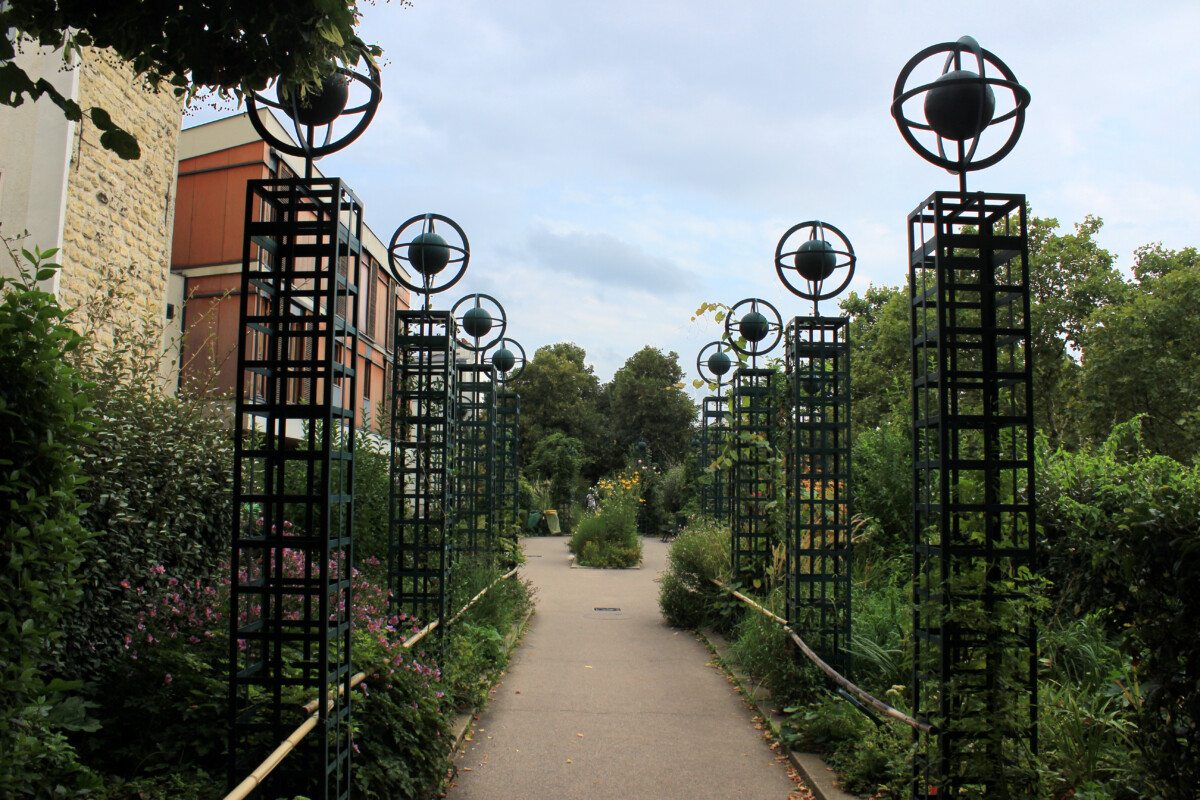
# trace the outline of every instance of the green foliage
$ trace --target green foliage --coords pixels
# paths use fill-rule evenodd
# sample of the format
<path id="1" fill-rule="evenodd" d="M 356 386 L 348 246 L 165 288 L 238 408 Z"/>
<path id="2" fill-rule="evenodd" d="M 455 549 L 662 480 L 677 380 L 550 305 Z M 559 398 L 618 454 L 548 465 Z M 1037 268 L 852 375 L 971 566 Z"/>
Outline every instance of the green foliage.
<path id="1" fill-rule="evenodd" d="M 332 72 L 335 58 L 355 64 L 364 45 L 354 31 L 361 15 L 356 0 L 305 0 L 287 5 L 227 4 L 218 9 L 201 0 L 169 4 L 118 2 L 100 5 L 84 0 L 19 0 L 0 6 L 0 27 L 11 34 L 0 40 L 0 104 L 15 107 L 46 94 L 72 120 L 82 120 L 83 108 L 59 93 L 44 78 L 33 79 L 13 62 L 18 42 L 27 41 L 62 50 L 67 63 L 87 46 L 111 49 L 153 88 L 167 84 L 177 97 L 193 97 L 202 89 L 214 90 L 225 96 L 247 89 L 260 89 L 278 75 L 282 86 L 306 91 L 316 86 L 321 77 Z M 88 113 L 102 133 L 101 144 L 126 159 L 140 156 L 135 138 L 115 124 L 104 109 L 92 108 Z M 368 48 L 372 58 L 382 54 L 378 47 Z"/>
<path id="2" fill-rule="evenodd" d="M 0 795 L 28 797 L 75 797 L 94 785 L 94 779 L 79 763 L 63 732 L 89 728 L 75 683 L 49 679 L 44 669 L 61 637 L 61 624 L 72 616 L 82 596 L 77 572 L 89 553 L 90 535 L 80 523 L 81 505 L 76 494 L 80 482 L 79 459 L 90 432 L 88 384 L 70 364 L 71 356 L 83 339 L 63 322 L 66 315 L 53 296 L 34 288 L 33 281 L 51 278 L 57 265 L 49 262 L 55 251 L 21 251 L 27 265 L 19 265 L 23 279 L 0 279 L 0 452 L 0 524 L 4 545 L 0 553 Z"/>
<path id="3" fill-rule="evenodd" d="M 904 418 L 910 413 L 911 359 L 911 342 L 909 334 L 909 302 L 906 290 L 900 288 L 869 286 L 862 296 L 853 291 L 838 303 L 841 310 L 850 317 L 849 338 L 852 350 L 851 407 L 854 440 L 891 418 Z"/>
<path id="4" fill-rule="evenodd" d="M 640 563 L 642 555 L 641 541 L 637 529 L 638 508 L 641 503 L 641 471 L 631 469 L 597 484 L 601 507 L 597 515 L 584 515 L 568 545 L 582 566 L 623 568 L 635 566 Z"/>
<path id="5" fill-rule="evenodd" d="M 730 554 L 731 538 L 728 528 L 709 518 L 692 518 L 674 541 L 668 554 L 667 566 L 660 580 L 659 604 L 666 621 L 673 626 L 688 629 L 698 629 L 711 625 L 724 628 L 721 612 L 726 595 L 712 583 L 712 578 L 728 582 L 730 570 Z"/>
<path id="6" fill-rule="evenodd" d="M 391 482 L 390 477 L 390 456 L 388 443 L 369 432 L 366 425 L 356 431 L 354 474 L 354 558 L 356 566 L 361 566 L 369 559 L 374 558 L 386 561 L 388 554 L 389 523 Z"/>
<path id="7" fill-rule="evenodd" d="M 550 500 L 555 508 L 564 508 L 570 504 L 576 493 L 584 458 L 583 443 L 578 440 L 556 431 L 544 437 L 534 448 L 527 465 L 529 469 L 549 482 Z"/>
<path id="8" fill-rule="evenodd" d="M 1081 337 L 1084 355 L 1075 405 L 1080 414 L 1083 433 L 1098 441 L 1104 439 L 1113 425 L 1142 415 L 1143 444 L 1153 451 L 1190 464 L 1200 458 L 1200 352 L 1195 345 L 1200 336 L 1200 256 L 1195 249 L 1171 252 L 1155 246 L 1139 248 L 1134 270 L 1140 281 L 1130 289 L 1128 300 L 1102 308 L 1093 314 L 1089 330 Z"/>
<path id="9" fill-rule="evenodd" d="M 797 661 L 789 637 L 779 623 L 754 610 L 747 610 L 735 627 L 729 654 L 732 660 L 753 678 L 771 687 L 774 700 L 779 703 L 792 703 L 811 699 L 817 683 L 817 672 L 805 658 L 802 663 Z M 777 613 L 783 612 L 783 587 L 778 587 L 764 600 L 763 606 Z"/>
<path id="10" fill-rule="evenodd" d="M 1115 267 L 1113 256 L 1095 242 L 1103 223 L 1099 218 L 1089 215 L 1080 223 L 1075 223 L 1073 233 L 1059 233 L 1058 219 L 1030 217 L 1028 224 L 1031 303 L 1031 322 L 1036 423 L 1056 443 L 1077 443 L 1082 433 L 1076 410 L 1071 408 L 1073 398 L 1077 396 L 1079 368 L 1077 356 L 1087 335 L 1096 325 L 1095 312 L 1118 302 L 1128 294 L 1128 288 Z"/>
<path id="11" fill-rule="evenodd" d="M 911 757 L 908 730 L 889 726 L 876 727 L 869 719 L 840 697 L 827 694 L 821 698 L 804 705 L 787 709 L 789 716 L 784 729 L 784 741 L 795 750 L 820 753 L 838 772 L 838 786 L 847 791 L 881 797 L 907 798 L 911 779 Z"/>
<path id="12" fill-rule="evenodd" d="M 608 470 L 618 469 L 630 446 L 640 439 L 647 443 L 647 460 L 654 466 L 663 466 L 681 462 L 690 455 L 690 442 L 697 409 L 682 389 L 683 372 L 675 352 L 664 354 L 657 348 L 646 346 L 629 357 L 605 388 L 604 400 L 607 411 L 607 429 L 611 435 L 606 451 L 604 467 Z"/>
<path id="13" fill-rule="evenodd" d="M 359 751 L 353 759 L 354 796 L 368 800 L 423 800 L 436 794 L 449 767 L 449 749 L 450 735 L 445 704 L 434 672 L 410 655 L 406 655 L 390 671 L 368 678 L 362 699 L 357 698 L 354 707 L 355 742 Z"/>
<path id="14" fill-rule="evenodd" d="M 89 678 L 106 672 L 108 663 L 119 655 L 123 636 L 135 627 L 137 613 L 167 591 L 165 572 L 189 584 L 197 580 L 212 584 L 222 575 L 217 564 L 228 557 L 232 514 L 232 445 L 228 421 L 213 413 L 209 403 L 182 391 L 176 398 L 162 392 L 159 363 L 161 329 L 150 323 L 115 331 L 111 348 L 85 347 L 77 360 L 80 368 L 93 384 L 94 428 L 80 470 L 86 478 L 77 495 L 88 506 L 82 524 L 97 533 L 99 552 L 85 563 L 80 574 L 88 613 L 63 620 L 64 639 L 58 663 L 63 675 Z M 101 325 L 122 299 L 119 291 L 86 311 L 89 324 Z M 146 596 L 133 595 L 125 587 L 131 584 L 145 586 Z"/>
<path id="15" fill-rule="evenodd" d="M 861 558 L 856 560 L 852 601 L 852 627 L 849 647 L 854 679 L 857 684 L 878 697 L 911 681 L 912 645 L 911 584 L 908 559 L 897 556 L 876 561 Z"/>
<path id="16" fill-rule="evenodd" d="M 876 426 L 856 432 L 852 446 L 851 493 L 856 511 L 865 518 L 870 518 L 875 524 L 864 531 L 870 535 L 855 543 L 856 548 L 878 552 L 883 557 L 897 555 L 911 548 L 912 514 L 911 424 L 894 410 L 890 415 L 880 420 Z"/>
<path id="17" fill-rule="evenodd" d="M 1120 651 L 1135 660 L 1141 685 L 1141 704 L 1137 741 L 1156 790 L 1169 798 L 1188 798 L 1200 781 L 1200 640 L 1179 634 L 1200 618 L 1200 593 L 1186 590 L 1200 581 L 1200 467 L 1188 467 L 1163 456 L 1148 455 L 1140 449 L 1136 421 L 1117 428 L 1102 449 L 1074 453 L 1041 451 L 1039 460 L 1045 564 L 1058 589 L 1057 613 L 1071 615 L 1096 613 L 1109 632 L 1118 638 Z M 1123 443 L 1135 448 L 1123 452 Z"/>
<path id="18" fill-rule="evenodd" d="M 520 376 L 509 383 L 509 388 L 521 395 L 521 464 L 528 464 L 538 444 L 546 437 L 555 432 L 582 442 L 590 460 L 597 449 L 603 423 L 596 406 L 600 386 L 591 366 L 585 363 L 586 351 L 571 342 L 539 347 Z"/>

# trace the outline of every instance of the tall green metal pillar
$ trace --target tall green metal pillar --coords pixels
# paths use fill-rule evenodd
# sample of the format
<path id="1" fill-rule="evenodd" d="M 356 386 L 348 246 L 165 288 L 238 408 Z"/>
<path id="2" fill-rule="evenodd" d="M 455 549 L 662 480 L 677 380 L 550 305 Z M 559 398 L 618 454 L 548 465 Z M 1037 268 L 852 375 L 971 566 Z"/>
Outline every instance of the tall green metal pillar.
<path id="1" fill-rule="evenodd" d="M 794 629 L 833 667 L 846 675 L 850 660 L 848 650 L 851 628 L 851 538 L 853 510 L 850 489 L 851 443 L 850 418 L 850 354 L 847 317 L 795 317 L 785 338 L 785 359 L 791 390 L 792 413 L 788 417 L 791 447 L 788 456 L 787 500 L 788 514 L 788 569 L 787 618 Z"/>

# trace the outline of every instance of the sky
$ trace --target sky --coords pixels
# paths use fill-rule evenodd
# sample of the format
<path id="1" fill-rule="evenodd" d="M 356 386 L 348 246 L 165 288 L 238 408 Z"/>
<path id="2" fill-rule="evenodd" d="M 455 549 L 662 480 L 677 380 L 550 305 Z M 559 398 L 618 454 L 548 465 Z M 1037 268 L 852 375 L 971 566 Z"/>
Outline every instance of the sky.
<path id="1" fill-rule="evenodd" d="M 690 382 L 699 350 L 722 333 L 711 317 L 690 321 L 700 304 L 758 297 L 773 302 L 785 318 L 811 313 L 811 304 L 786 292 L 772 265 L 777 241 L 792 224 L 818 219 L 839 227 L 854 245 L 858 266 L 847 292 L 904 283 L 908 214 L 935 190 L 957 190 L 957 178 L 920 158 L 905 144 L 889 112 L 895 80 L 909 58 L 928 46 L 970 35 L 1007 64 L 1032 95 L 1021 140 L 1003 162 L 968 177 L 968 189 L 1026 194 L 1035 215 L 1056 217 L 1066 230 L 1090 213 L 1105 220 L 1098 239 L 1128 271 L 1135 247 L 1156 241 L 1173 250 L 1200 243 L 1200 2 L 1179 2 L 838 2 L 817 4 L 778 0 L 608 0 L 414 0 L 410 7 L 380 1 L 363 7 L 362 39 L 382 45 L 383 102 L 372 125 L 355 144 L 319 162 L 323 173 L 345 179 L 364 203 L 366 221 L 385 243 L 405 219 L 427 212 L 449 215 L 468 233 L 472 254 L 466 277 L 434 302 L 445 309 L 469 291 L 493 295 L 507 309 L 508 333 L 532 356 L 539 346 L 570 340 L 583 347 L 602 382 L 646 344 L 677 353 Z M 214 117 L 203 111 L 185 120 L 185 126 Z M 835 300 L 822 303 L 822 313 L 834 313 Z"/>

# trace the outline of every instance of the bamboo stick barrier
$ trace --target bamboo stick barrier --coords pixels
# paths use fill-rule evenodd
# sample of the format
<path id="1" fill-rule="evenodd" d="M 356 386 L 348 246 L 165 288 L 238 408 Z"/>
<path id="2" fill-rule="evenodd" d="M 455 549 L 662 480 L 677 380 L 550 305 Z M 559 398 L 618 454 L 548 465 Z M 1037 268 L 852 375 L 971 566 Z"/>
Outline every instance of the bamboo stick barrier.
<path id="1" fill-rule="evenodd" d="M 717 586 L 771 619 L 781 624 L 784 630 L 810 661 L 839 686 L 870 707 L 887 717 L 926 733 L 937 733 L 937 728 L 929 723 L 915 719 L 873 696 L 851 682 L 822 660 L 790 626 L 787 620 L 775 614 L 747 596 L 729 587 L 715 579 L 709 579 Z"/>
<path id="2" fill-rule="evenodd" d="M 318 724 L 319 718 L 317 711 L 319 704 L 319 698 L 314 698 L 302 708 L 310 716 L 287 737 L 254 771 L 222 799 L 225 800 L 245 800 L 283 760 Z M 471 607 L 499 582 L 515 575 L 520 567 L 515 567 L 506 574 L 497 578 L 474 597 L 447 622 L 447 626 L 458 620 Z M 440 626 L 440 620 L 435 620 L 427 625 L 411 638 L 403 642 L 402 646 L 408 650 Z M 351 677 L 350 688 L 355 688 L 365 680 L 369 673 L 359 672 Z M 333 701 L 331 697 L 328 701 L 327 709 L 333 707 Z M 339 686 L 338 695 L 344 694 L 344 687 Z"/>

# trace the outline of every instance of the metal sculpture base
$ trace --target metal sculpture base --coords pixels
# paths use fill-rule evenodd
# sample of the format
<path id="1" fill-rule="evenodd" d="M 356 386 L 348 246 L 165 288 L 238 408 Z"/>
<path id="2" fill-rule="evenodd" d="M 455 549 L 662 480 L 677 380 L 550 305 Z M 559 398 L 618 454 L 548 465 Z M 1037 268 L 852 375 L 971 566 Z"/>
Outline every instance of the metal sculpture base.
<path id="1" fill-rule="evenodd" d="M 1036 644 L 1032 607 L 1035 531 L 1034 436 L 1026 207 L 1023 195 L 937 192 L 909 215 L 913 403 L 914 535 L 913 547 L 914 635 L 913 714 L 936 725 L 937 734 L 918 735 L 912 794 L 914 798 L 970 797 L 1004 798 L 1033 796 L 1037 745 Z"/>
<path id="2" fill-rule="evenodd" d="M 389 541 L 389 589 L 394 608 L 417 618 L 423 624 L 444 618 L 450 603 L 451 543 L 453 496 L 453 451 L 457 414 L 456 324 L 449 311 L 396 311 L 395 358 L 392 393 L 390 536 Z"/>
<path id="3" fill-rule="evenodd" d="M 496 496 L 497 522 L 502 528 L 519 523 L 518 503 L 520 460 L 519 456 L 520 440 L 520 397 L 517 392 L 501 391 L 497 393 L 496 460 Z M 519 540 L 519 534 L 515 532 L 510 544 L 515 546 Z"/>
<path id="4" fill-rule="evenodd" d="M 788 327 L 785 343 L 785 362 L 792 393 L 790 449 L 787 462 L 788 550 L 787 616 L 793 628 L 834 668 L 847 675 L 849 664 L 848 648 L 851 628 L 851 521 L 853 513 L 850 492 L 851 439 L 850 422 L 850 353 L 847 317 L 796 317 Z"/>
<path id="5" fill-rule="evenodd" d="M 734 437 L 734 460 L 729 477 L 729 500 L 732 535 L 732 566 L 735 580 L 752 591 L 765 589 L 774 549 L 779 543 L 770 517 L 776 495 L 776 487 L 782 475 L 782 466 L 775 457 L 774 439 L 778 409 L 773 395 L 774 369 L 739 368 L 735 375 L 729 409 L 731 430 Z"/>
<path id="6" fill-rule="evenodd" d="M 719 395 L 702 398 L 701 427 L 698 445 L 698 474 L 707 480 L 700 484 L 700 506 L 703 513 L 709 514 L 720 521 L 728 518 L 729 506 L 726 475 L 722 468 L 712 468 L 713 463 L 717 460 L 725 444 L 729 433 L 728 412 L 728 399 Z"/>
<path id="7" fill-rule="evenodd" d="M 496 430 L 497 414 L 495 370 L 491 364 L 458 363 L 458 417 L 456 452 L 456 525 L 454 543 L 456 553 L 491 555 L 494 551 L 494 481 L 496 469 Z"/>
<path id="8" fill-rule="evenodd" d="M 349 798 L 351 741 L 351 581 L 356 375 L 362 222 L 362 204 L 340 180 L 257 180 L 248 183 L 243 258 L 235 438 L 234 499 L 236 512 L 231 585 L 230 710 L 230 784 L 236 782 L 287 737 L 296 726 L 295 698 L 330 698 L 319 705 L 317 731 L 268 778 L 268 795 Z"/>

